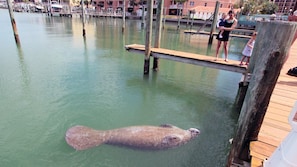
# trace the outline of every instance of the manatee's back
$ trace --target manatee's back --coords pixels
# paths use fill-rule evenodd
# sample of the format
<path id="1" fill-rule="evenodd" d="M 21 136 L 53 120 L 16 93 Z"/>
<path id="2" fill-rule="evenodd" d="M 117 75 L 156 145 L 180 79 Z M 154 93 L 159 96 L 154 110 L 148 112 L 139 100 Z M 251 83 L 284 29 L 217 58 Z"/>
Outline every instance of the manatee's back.
<path id="1" fill-rule="evenodd" d="M 110 138 L 105 142 L 108 144 L 119 145 L 138 148 L 147 149 L 164 149 L 178 146 L 186 143 L 190 138 L 190 134 L 185 130 L 175 127 L 165 127 L 145 126 L 131 126 L 133 127 L 129 127 L 111 130 L 109 133 L 110 134 Z"/>

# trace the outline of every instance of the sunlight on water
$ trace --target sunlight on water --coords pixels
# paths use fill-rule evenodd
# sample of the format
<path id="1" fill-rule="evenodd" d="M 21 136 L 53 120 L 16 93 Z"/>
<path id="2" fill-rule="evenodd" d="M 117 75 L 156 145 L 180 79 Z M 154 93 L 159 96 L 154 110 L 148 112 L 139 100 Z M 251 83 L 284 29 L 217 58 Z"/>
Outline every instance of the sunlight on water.
<path id="1" fill-rule="evenodd" d="M 86 26 L 87 40 L 82 39 L 82 27 L 80 18 L 49 17 L 43 14 L 15 13 L 16 20 L 22 46 L 19 50 L 15 45 L 7 10 L 0 10 L 1 17 L 0 42 L 0 132 L 0 162 L 1 166 L 87 166 L 126 167 L 139 166 L 144 167 L 159 166 L 177 167 L 202 166 L 211 167 L 224 165 L 230 147 L 228 140 L 232 137 L 237 119 L 237 114 L 232 109 L 241 75 L 239 74 L 165 60 L 160 60 L 160 71 L 156 73 L 151 72 L 148 78 L 143 77 L 143 55 L 126 52 L 123 45 L 134 43 L 144 44 L 145 38 L 145 30 L 141 29 L 141 22 L 137 20 L 127 20 L 126 35 L 121 34 L 122 21 L 118 19 L 106 18 L 91 18 L 87 20 Z M 201 130 L 201 135 L 196 139 L 185 145 L 178 148 L 161 151 L 143 151 L 105 145 L 84 151 L 76 151 L 66 144 L 64 136 L 67 129 L 75 125 L 83 125 L 98 129 L 106 130 L 133 125 L 158 125 L 169 123 L 184 129 L 194 127 Z M 162 47 L 214 56 L 215 40 L 211 50 L 207 46 L 207 37 L 200 35 L 189 35 L 177 30 L 174 24 L 166 24 L 162 37 Z M 230 59 L 241 59 L 240 53 L 246 41 L 241 39 L 232 39 L 230 47 Z"/>

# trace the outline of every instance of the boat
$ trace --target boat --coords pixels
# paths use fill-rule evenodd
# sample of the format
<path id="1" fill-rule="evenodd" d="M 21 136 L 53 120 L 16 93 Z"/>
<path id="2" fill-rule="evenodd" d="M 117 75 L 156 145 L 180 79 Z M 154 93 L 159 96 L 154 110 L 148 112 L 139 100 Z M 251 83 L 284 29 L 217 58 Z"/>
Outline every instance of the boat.
<path id="1" fill-rule="evenodd" d="M 60 16 L 61 12 L 62 14 L 63 6 L 56 1 L 51 1 L 50 5 L 50 9 L 49 12 L 50 10 L 50 15 L 53 16 Z"/>

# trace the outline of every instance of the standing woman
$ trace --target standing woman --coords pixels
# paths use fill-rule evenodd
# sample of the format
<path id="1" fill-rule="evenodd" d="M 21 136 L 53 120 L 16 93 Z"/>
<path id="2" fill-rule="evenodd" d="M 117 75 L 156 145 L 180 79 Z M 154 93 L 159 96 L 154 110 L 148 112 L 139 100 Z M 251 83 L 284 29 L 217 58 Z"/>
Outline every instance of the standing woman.
<path id="1" fill-rule="evenodd" d="M 219 35 L 223 30 L 222 37 L 221 39 L 218 35 L 217 38 L 218 42 L 216 50 L 216 61 L 218 58 L 218 54 L 222 41 L 224 46 L 225 61 L 227 62 L 228 60 L 228 47 L 229 36 L 230 32 L 236 28 L 238 20 L 234 17 L 234 13 L 231 9 L 228 13 L 227 19 L 225 20 L 224 27 L 219 27 L 220 33 L 219 31 Z"/>

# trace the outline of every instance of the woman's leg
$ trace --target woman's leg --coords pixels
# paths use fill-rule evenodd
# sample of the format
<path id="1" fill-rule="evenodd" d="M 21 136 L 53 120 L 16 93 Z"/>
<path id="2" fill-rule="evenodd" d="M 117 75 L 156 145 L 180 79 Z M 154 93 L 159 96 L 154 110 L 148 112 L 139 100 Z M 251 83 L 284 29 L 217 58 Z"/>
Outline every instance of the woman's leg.
<path id="1" fill-rule="evenodd" d="M 228 61 L 228 41 L 224 41 L 224 49 L 225 57 L 225 61 Z"/>
<path id="2" fill-rule="evenodd" d="M 215 60 L 219 59 L 218 58 L 218 53 L 221 45 L 221 41 L 219 39 L 218 42 L 216 50 L 216 56 Z"/>

